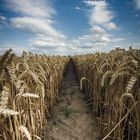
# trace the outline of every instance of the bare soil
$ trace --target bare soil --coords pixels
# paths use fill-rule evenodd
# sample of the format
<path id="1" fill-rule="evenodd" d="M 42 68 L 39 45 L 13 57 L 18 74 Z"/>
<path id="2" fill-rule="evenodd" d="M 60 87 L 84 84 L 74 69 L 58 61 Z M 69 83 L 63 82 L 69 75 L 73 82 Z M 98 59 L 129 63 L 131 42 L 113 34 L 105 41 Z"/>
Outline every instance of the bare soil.
<path id="1" fill-rule="evenodd" d="M 52 118 L 48 123 L 47 128 L 45 131 L 45 140 L 99 140 L 98 128 L 93 116 L 89 108 L 85 104 L 85 100 L 84 94 L 80 91 L 79 84 L 76 78 L 76 75 L 74 69 L 73 62 L 72 64 L 71 60 L 67 67 L 62 84 L 62 90 L 57 103 L 54 107 L 52 113 Z"/>

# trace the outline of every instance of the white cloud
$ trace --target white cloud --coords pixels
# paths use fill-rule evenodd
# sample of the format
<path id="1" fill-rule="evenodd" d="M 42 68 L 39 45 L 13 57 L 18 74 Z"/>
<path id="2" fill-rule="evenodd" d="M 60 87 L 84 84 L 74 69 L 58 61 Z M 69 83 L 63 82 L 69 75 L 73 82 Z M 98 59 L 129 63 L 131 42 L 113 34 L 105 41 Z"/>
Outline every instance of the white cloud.
<path id="1" fill-rule="evenodd" d="M 105 32 L 105 30 L 101 27 L 97 25 L 96 25 L 92 27 L 91 30 L 96 33 L 99 34 L 104 34 Z"/>
<path id="2" fill-rule="evenodd" d="M 79 48 L 85 49 L 90 52 L 90 50 L 94 51 L 103 49 L 104 51 L 105 49 L 105 48 L 112 44 L 112 42 L 122 41 L 124 39 L 120 38 L 116 38 L 108 31 L 113 30 L 114 30 L 118 29 L 117 25 L 112 21 L 114 17 L 115 17 L 113 12 L 110 9 L 109 5 L 105 0 L 95 1 L 87 1 L 87 0 L 83 2 L 85 2 L 88 7 L 89 5 L 90 9 L 88 11 L 88 15 L 90 24 L 90 28 L 89 33 L 81 36 L 74 40 L 73 41 L 72 43 Z"/>
<path id="3" fill-rule="evenodd" d="M 78 7 L 75 7 L 76 10 L 80 10 L 81 8 L 77 6 Z"/>
<path id="4" fill-rule="evenodd" d="M 51 47 L 56 47 L 60 46 L 63 47 L 65 46 L 64 42 L 55 42 L 42 40 L 37 40 L 35 41 L 34 41 L 32 45 L 34 46 L 41 47 L 50 47 L 53 48 Z"/>
<path id="5" fill-rule="evenodd" d="M 0 54 L 4 53 L 5 51 L 11 48 L 14 52 L 15 53 L 18 55 L 21 55 L 24 49 L 24 51 L 30 51 L 30 48 L 25 48 L 27 47 L 16 44 L 10 43 L 4 43 L 6 44 L 1 44 L 0 50 Z"/>
<path id="6" fill-rule="evenodd" d="M 70 46 L 69 49 L 74 50 L 76 50 L 77 52 L 78 48 L 74 46 Z"/>
<path id="7" fill-rule="evenodd" d="M 108 37 L 102 36 L 99 40 L 99 42 L 110 42 L 111 41 Z"/>
<path id="8" fill-rule="evenodd" d="M 0 22 L 3 21 L 5 21 L 7 18 L 3 16 L 0 16 Z"/>
<path id="9" fill-rule="evenodd" d="M 56 14 L 56 12 L 52 5 L 52 2 L 49 0 L 6 0 L 7 2 L 7 7 L 10 7 L 11 10 L 17 13 L 18 13 L 19 16 L 18 17 L 10 18 L 10 20 L 12 27 L 23 30 L 24 31 L 33 33 L 34 37 L 30 39 L 29 40 L 27 46 L 32 48 L 34 51 L 39 49 L 44 50 L 51 49 L 55 48 L 57 51 L 60 50 L 60 49 L 57 50 L 57 47 L 65 47 L 65 42 L 66 36 L 64 35 L 53 26 L 54 21 L 53 19 Z"/>
<path id="10" fill-rule="evenodd" d="M 113 38 L 112 41 L 116 42 L 120 42 L 125 40 L 125 38 L 124 38 L 118 37 L 120 38 Z"/>
<path id="11" fill-rule="evenodd" d="M 26 16 L 39 17 L 49 17 L 49 18 L 56 13 L 55 9 L 51 6 L 51 4 L 50 0 L 6 0 L 7 2 L 8 7 L 12 8 L 11 9 L 11 10 Z"/>
<path id="12" fill-rule="evenodd" d="M 103 46 L 103 48 L 107 46 L 109 44 L 106 42 L 96 42 L 95 44 L 94 42 L 94 47 L 95 45 L 97 50 L 102 50 L 101 46 L 102 48 Z"/>
<path id="13" fill-rule="evenodd" d="M 72 40 L 68 40 L 63 34 L 54 27 L 54 16 L 57 14 L 55 10 L 52 5 L 50 0 L 6 0 L 9 8 L 20 15 L 21 16 L 15 17 L 10 19 L 11 23 L 11 25 L 15 28 L 21 29 L 30 32 L 32 32 L 35 37 L 33 37 L 29 40 L 26 48 L 22 47 L 19 49 L 25 49 L 30 50 L 34 52 L 40 52 L 44 53 L 47 52 L 51 52 L 55 54 L 66 54 L 71 53 L 75 54 L 82 53 L 94 52 L 97 50 L 105 49 L 106 45 L 107 47 L 110 42 L 116 42 L 121 40 L 120 38 L 116 39 L 116 40 L 110 37 L 112 36 L 108 33 L 108 30 L 112 30 L 117 29 L 117 25 L 111 20 L 115 17 L 114 16 L 113 12 L 109 9 L 109 6 L 107 2 L 102 0 L 98 1 L 85 1 L 85 2 L 89 7 L 90 5 L 89 16 L 90 28 L 88 33 L 84 35 L 80 36 L 76 39 Z M 79 6 L 75 7 L 76 10 L 82 10 Z M 16 45 L 15 48 L 17 48 Z"/>
<path id="14" fill-rule="evenodd" d="M 71 46 L 76 46 L 79 50 L 80 48 L 88 50 L 89 48 L 94 50 L 95 48 L 97 49 L 98 47 L 98 49 L 102 46 L 106 46 L 108 42 L 109 43 L 111 41 L 108 35 L 109 34 L 89 34 L 81 36 L 77 39 L 75 39 L 71 41 Z"/>
<path id="15" fill-rule="evenodd" d="M 102 0 L 98 1 L 86 1 L 84 2 L 88 5 L 86 6 L 90 6 L 91 8 L 89 11 L 89 18 L 91 27 L 94 28 L 94 26 L 101 26 L 107 29 L 108 30 L 112 30 L 117 29 L 117 28 L 116 24 L 112 22 L 112 19 L 115 17 L 113 12 L 110 9 L 108 4 L 105 0 Z"/>
<path id="16" fill-rule="evenodd" d="M 140 0 L 135 0 L 137 10 L 138 9 L 140 9 Z"/>
<path id="17" fill-rule="evenodd" d="M 6 24 L 6 22 L 7 18 L 3 16 L 0 16 L 0 24 Z"/>
<path id="18" fill-rule="evenodd" d="M 11 23 L 13 27 L 17 28 L 34 33 L 39 34 L 43 34 L 55 36 L 59 36 L 62 37 L 63 35 L 52 26 L 53 23 L 52 18 L 55 13 L 56 13 L 55 9 L 51 6 L 51 2 L 48 0 L 41 0 L 43 1 L 37 0 L 11 0 L 6 0 L 8 5 L 11 9 L 12 10 L 16 12 L 21 13 L 22 16 L 13 18 L 11 18 Z"/>
<path id="19" fill-rule="evenodd" d="M 106 29 L 111 30 L 118 29 L 118 28 L 113 22 L 109 22 L 111 23 L 108 23 L 104 25 L 103 25 Z"/>
<path id="20" fill-rule="evenodd" d="M 84 2 L 89 6 L 97 6 L 95 5 L 100 6 L 106 6 L 107 5 L 104 0 L 97 1 L 95 0 L 85 0 Z"/>
<path id="21" fill-rule="evenodd" d="M 93 7 L 91 8 L 93 8 L 91 12 L 91 18 L 90 16 L 91 19 L 90 20 L 91 24 L 96 24 L 94 23 L 102 25 L 103 24 L 110 22 L 113 18 L 114 17 L 113 13 L 109 10 L 108 9 L 108 3 L 107 5 L 106 1 L 93 1 L 92 3 Z"/>
<path id="22" fill-rule="evenodd" d="M 79 37 L 78 38 L 79 42 L 83 40 L 84 41 L 90 40 L 94 38 L 95 37 L 91 34 L 87 34 L 89 35 L 83 35 Z M 75 39 L 74 41 L 76 42 Z"/>
<path id="23" fill-rule="evenodd" d="M 46 19 L 42 19 L 30 17 L 19 17 L 15 18 L 12 18 L 11 21 L 13 27 L 14 27 L 28 31 L 39 34 L 48 34 L 54 36 L 59 36 L 58 32 L 51 26 L 49 21 Z"/>
<path id="24" fill-rule="evenodd" d="M 114 16 L 113 12 L 109 9 L 109 4 L 108 6 L 107 2 L 102 0 L 103 1 L 85 1 L 85 2 L 90 8 L 88 11 L 90 24 L 90 28 L 89 33 L 88 33 L 84 35 L 80 36 L 76 39 L 69 41 L 69 44 L 66 44 L 70 47 L 69 48 L 68 50 L 73 53 L 75 52 L 76 54 L 83 53 L 90 53 L 94 52 L 98 50 L 105 50 L 114 43 L 117 42 L 125 40 L 122 38 L 116 38 L 111 34 L 108 31 L 118 29 L 117 25 L 114 23 L 112 21 L 114 17 Z"/>
<path id="25" fill-rule="evenodd" d="M 63 40 L 61 39 L 60 41 L 60 38 L 58 38 L 47 36 L 49 37 L 45 36 L 41 36 L 43 37 L 37 37 L 33 39 L 30 40 L 30 46 L 33 46 L 43 48 L 45 49 L 46 46 L 47 48 L 51 49 L 59 47 L 65 47 L 66 45 L 64 38 Z"/>

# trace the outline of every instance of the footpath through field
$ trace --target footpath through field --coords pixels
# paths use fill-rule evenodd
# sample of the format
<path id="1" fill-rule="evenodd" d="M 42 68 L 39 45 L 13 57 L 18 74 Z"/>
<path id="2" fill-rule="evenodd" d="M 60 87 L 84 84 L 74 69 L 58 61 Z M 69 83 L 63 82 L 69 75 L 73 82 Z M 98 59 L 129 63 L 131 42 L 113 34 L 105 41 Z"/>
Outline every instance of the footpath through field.
<path id="1" fill-rule="evenodd" d="M 84 94 L 80 92 L 79 84 L 76 78 L 76 75 L 74 71 L 74 67 L 72 61 L 70 61 L 67 67 L 62 84 L 62 91 L 60 97 L 59 95 L 59 100 L 57 104 L 54 106 L 52 114 L 53 114 L 53 118 L 49 121 L 45 136 L 45 140 L 99 140 L 98 136 L 98 132 L 96 124 L 91 113 L 90 112 L 89 108 L 85 105 L 84 100 Z"/>

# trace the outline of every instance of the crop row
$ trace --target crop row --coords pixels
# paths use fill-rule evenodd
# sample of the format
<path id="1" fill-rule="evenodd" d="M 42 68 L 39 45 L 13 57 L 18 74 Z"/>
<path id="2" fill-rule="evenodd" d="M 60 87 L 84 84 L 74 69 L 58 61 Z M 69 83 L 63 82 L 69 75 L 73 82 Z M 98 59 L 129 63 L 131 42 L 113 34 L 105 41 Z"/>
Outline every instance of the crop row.
<path id="1" fill-rule="evenodd" d="M 81 89 L 88 97 L 87 103 L 90 105 L 100 127 L 100 133 L 103 140 L 107 139 L 110 140 L 124 140 L 122 139 L 131 140 L 140 140 L 140 112 L 138 108 L 140 108 L 140 50 L 134 50 L 130 48 L 128 51 L 123 50 L 119 50 L 113 51 L 109 53 L 100 53 L 85 55 L 73 56 L 73 60 L 75 64 L 80 83 Z"/>
<path id="2" fill-rule="evenodd" d="M 62 57 L 58 56 L 54 57 L 50 57 L 45 55 L 34 55 L 30 53 L 23 52 L 21 57 L 16 56 L 11 50 L 7 50 L 0 58 L 0 115 L 0 140 L 21 140 L 26 139 L 31 140 L 39 140 L 41 135 L 41 130 L 47 123 L 47 118 L 50 114 L 51 109 L 54 102 L 55 102 L 56 98 L 59 93 L 60 84 L 63 77 L 63 73 L 66 65 L 68 61 L 68 57 Z"/>

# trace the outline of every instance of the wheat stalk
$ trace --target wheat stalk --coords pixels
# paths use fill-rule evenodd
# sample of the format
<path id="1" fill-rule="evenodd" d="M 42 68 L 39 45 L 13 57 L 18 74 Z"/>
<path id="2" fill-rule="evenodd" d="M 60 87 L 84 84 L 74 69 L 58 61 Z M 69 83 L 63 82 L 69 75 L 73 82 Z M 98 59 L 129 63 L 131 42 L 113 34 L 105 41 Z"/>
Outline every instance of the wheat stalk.
<path id="1" fill-rule="evenodd" d="M 7 115 L 18 115 L 19 113 L 19 112 L 9 109 L 4 109 L 6 108 L 2 109 L 4 108 L 0 108 L 0 114 Z"/>
<path id="2" fill-rule="evenodd" d="M 22 132 L 24 135 L 25 133 L 25 137 L 26 136 L 28 140 L 32 140 L 30 133 L 26 127 L 22 125 L 18 127 L 18 130 Z"/>
<path id="3" fill-rule="evenodd" d="M 10 93 L 10 89 L 5 86 L 4 85 L 3 90 L 1 94 L 0 103 L 0 108 L 4 109 L 7 108 L 8 102 L 8 97 Z"/>
<path id="4" fill-rule="evenodd" d="M 38 98 L 40 97 L 36 94 L 32 93 L 25 93 L 21 94 L 17 94 L 16 97 L 20 97 L 18 96 L 23 97 L 29 97 L 34 98 Z"/>

